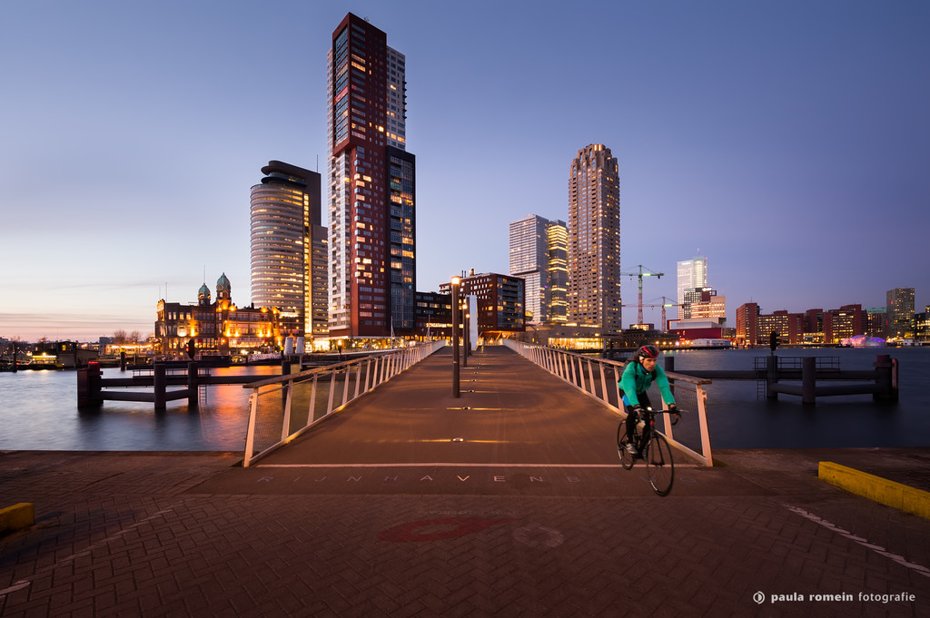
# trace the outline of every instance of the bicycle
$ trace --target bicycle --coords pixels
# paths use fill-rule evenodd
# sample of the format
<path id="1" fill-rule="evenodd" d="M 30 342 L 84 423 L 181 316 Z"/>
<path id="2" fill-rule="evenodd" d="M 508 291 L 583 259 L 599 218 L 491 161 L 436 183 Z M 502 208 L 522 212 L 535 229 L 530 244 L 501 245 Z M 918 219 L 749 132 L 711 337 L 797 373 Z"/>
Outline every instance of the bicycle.
<path id="1" fill-rule="evenodd" d="M 674 479 L 674 465 L 671 449 L 665 437 L 655 429 L 655 420 L 657 415 L 672 413 L 671 422 L 674 426 L 680 418 L 680 409 L 673 412 L 667 410 L 655 411 L 650 407 L 643 409 L 645 418 L 641 418 L 637 423 L 633 443 L 646 465 L 646 476 L 655 493 L 660 496 L 666 496 L 670 493 Z M 630 470 L 634 467 L 637 456 L 628 450 L 627 445 L 630 441 L 627 435 L 626 421 L 622 420 L 619 425 L 617 435 L 617 447 L 621 465 L 625 470 Z M 648 441 L 644 445 L 642 430 L 647 422 L 650 429 Z"/>

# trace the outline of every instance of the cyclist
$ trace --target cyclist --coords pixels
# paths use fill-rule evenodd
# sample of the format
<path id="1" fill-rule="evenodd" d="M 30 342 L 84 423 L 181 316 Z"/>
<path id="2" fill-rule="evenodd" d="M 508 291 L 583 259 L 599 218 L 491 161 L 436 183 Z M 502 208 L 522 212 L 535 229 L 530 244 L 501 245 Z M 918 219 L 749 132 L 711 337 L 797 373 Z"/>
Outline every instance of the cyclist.
<path id="1" fill-rule="evenodd" d="M 650 429 L 648 424 L 644 427 L 641 444 L 634 446 L 633 439 L 636 425 L 642 416 L 643 407 L 651 407 L 647 391 L 653 382 L 657 384 L 662 398 L 667 405 L 670 412 L 677 414 L 677 408 L 666 373 L 656 362 L 660 351 L 653 345 L 643 345 L 626 365 L 618 384 L 621 390 L 623 402 L 627 412 L 626 424 L 627 434 L 630 438 L 626 448 L 633 456 L 641 457 L 640 448 L 648 442 Z"/>

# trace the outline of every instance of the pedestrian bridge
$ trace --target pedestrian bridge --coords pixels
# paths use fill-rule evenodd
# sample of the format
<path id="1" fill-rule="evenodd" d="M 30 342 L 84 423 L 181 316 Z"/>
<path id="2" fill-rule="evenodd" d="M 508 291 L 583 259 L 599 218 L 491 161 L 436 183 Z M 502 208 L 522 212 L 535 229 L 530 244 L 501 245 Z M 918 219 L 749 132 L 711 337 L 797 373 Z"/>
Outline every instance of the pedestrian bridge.
<path id="1" fill-rule="evenodd" d="M 616 433 L 621 416 L 616 385 L 623 364 L 509 341 L 507 346 L 487 347 L 470 355 L 460 372 L 460 398 L 452 397 L 452 350 L 440 343 L 252 383 L 249 431 L 243 463 L 245 467 L 455 466 L 596 468 L 617 466 Z M 676 462 L 709 467 L 712 461 L 703 387 L 708 381 L 670 372 L 678 405 L 687 412 L 672 433 L 671 427 L 661 428 L 677 449 Z"/>

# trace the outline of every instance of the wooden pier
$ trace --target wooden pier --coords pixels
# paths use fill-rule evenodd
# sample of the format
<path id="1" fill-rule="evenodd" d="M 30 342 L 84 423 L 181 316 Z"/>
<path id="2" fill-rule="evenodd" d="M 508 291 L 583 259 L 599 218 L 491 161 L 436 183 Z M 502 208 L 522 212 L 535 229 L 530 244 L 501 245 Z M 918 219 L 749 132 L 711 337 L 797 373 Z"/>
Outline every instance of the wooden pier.
<path id="1" fill-rule="evenodd" d="M 201 367 L 198 362 L 192 361 L 187 363 L 156 363 L 151 367 L 152 375 L 138 375 L 126 378 L 103 378 L 100 365 L 92 362 L 87 368 L 77 370 L 77 387 L 78 409 L 99 408 L 105 400 L 143 402 L 153 403 L 155 411 L 164 411 L 168 401 L 182 400 L 186 398 L 190 411 L 199 407 L 199 386 L 246 384 L 268 378 L 267 375 L 214 376 L 200 371 Z M 128 387 L 152 387 L 152 391 L 130 391 L 113 389 Z M 290 368 L 289 364 L 282 364 L 283 372 L 288 372 Z M 184 387 L 169 390 L 168 386 L 180 386 Z"/>
<path id="2" fill-rule="evenodd" d="M 757 366 L 751 370 L 676 370 L 673 356 L 665 356 L 665 369 L 697 377 L 715 380 L 756 380 L 765 382 L 767 399 L 777 400 L 779 394 L 800 396 L 803 405 L 816 405 L 816 397 L 847 395 L 871 395 L 876 402 L 896 402 L 898 398 L 898 361 L 887 355 L 877 355 L 873 370 L 842 370 L 836 365 L 817 366 L 818 357 L 791 358 L 796 366 L 786 366 L 779 362 L 785 358 L 772 355 L 764 358 L 764 366 Z M 854 384 L 823 384 L 828 381 L 859 382 Z"/>

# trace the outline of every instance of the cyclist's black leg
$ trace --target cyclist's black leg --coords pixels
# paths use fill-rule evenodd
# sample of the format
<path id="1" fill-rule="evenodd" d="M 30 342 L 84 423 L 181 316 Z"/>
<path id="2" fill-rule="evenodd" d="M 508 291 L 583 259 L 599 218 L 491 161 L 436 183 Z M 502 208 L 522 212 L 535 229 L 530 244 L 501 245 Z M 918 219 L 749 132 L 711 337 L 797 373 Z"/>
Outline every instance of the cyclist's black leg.
<path id="1" fill-rule="evenodd" d="M 637 416 L 634 412 L 632 406 L 627 406 L 626 411 L 627 411 L 626 426 L 627 435 L 631 443 L 638 447 L 638 445 L 634 443 L 635 429 L 637 420 Z"/>
<path id="2" fill-rule="evenodd" d="M 646 423 L 643 428 L 641 442 L 637 446 L 641 452 L 648 443 L 651 433 L 651 429 L 648 423 Z M 647 393 L 643 392 L 641 393 L 637 393 L 637 397 L 641 406 L 644 408 L 651 407 L 651 403 Z M 641 419 L 645 421 L 647 419 Z"/>

